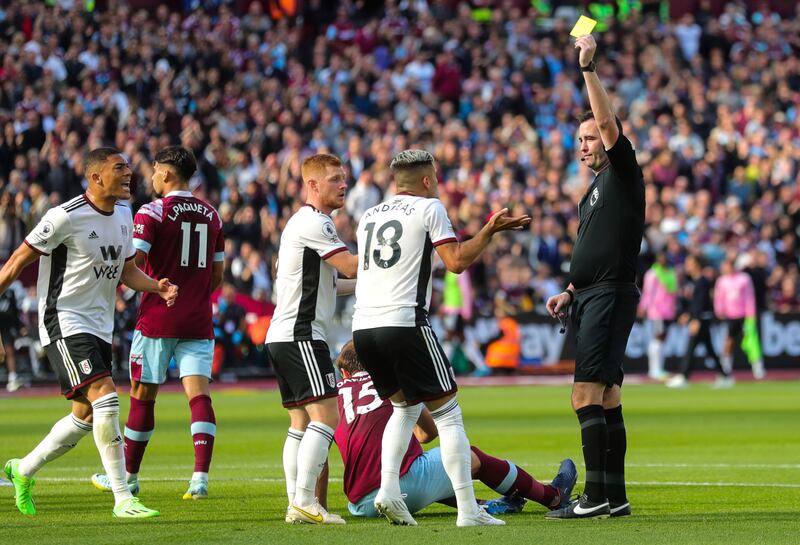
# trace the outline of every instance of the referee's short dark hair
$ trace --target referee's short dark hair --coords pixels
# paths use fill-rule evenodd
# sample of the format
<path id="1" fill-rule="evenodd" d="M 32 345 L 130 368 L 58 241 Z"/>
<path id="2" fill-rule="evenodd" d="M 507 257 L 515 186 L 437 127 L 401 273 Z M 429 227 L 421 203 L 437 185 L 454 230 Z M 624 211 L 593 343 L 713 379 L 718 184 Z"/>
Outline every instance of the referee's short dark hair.
<path id="1" fill-rule="evenodd" d="M 591 110 L 587 110 L 577 116 L 577 119 L 580 124 L 591 119 L 595 118 L 594 114 Z M 615 115 L 616 124 L 620 134 L 623 134 L 623 130 L 621 121 L 618 116 Z"/>
<path id="2" fill-rule="evenodd" d="M 194 155 L 192 151 L 180 146 L 169 146 L 160 150 L 155 156 L 154 161 L 157 163 L 169 165 L 172 167 L 176 175 L 184 182 L 188 181 L 194 174 L 197 168 L 197 163 Z"/>
<path id="3" fill-rule="evenodd" d="M 111 155 L 122 155 L 121 151 L 112 147 L 100 147 L 102 148 L 97 148 L 90 151 L 86 154 L 84 164 L 86 172 L 91 171 L 101 166 Z"/>

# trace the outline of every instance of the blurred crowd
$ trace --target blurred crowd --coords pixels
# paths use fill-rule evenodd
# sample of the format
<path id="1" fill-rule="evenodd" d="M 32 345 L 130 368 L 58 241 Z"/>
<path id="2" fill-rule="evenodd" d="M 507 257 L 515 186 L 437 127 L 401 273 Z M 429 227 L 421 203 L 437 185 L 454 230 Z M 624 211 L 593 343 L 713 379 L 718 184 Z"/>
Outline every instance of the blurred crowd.
<path id="1" fill-rule="evenodd" d="M 220 209 L 226 236 L 227 290 L 268 305 L 272 298 L 272 272 L 282 228 L 303 200 L 300 164 L 310 153 L 330 152 L 343 157 L 351 182 L 346 207 L 333 217 L 341 238 L 355 251 L 354 226 L 363 211 L 395 192 L 388 168 L 392 155 L 408 147 L 426 148 L 437 157 L 441 196 L 462 239 L 475 234 L 490 213 L 504 207 L 534 217 L 529 230 L 498 238 L 461 283 L 463 308 L 447 311 L 469 321 L 476 311 L 504 315 L 540 309 L 547 297 L 563 289 L 578 225 L 577 206 L 592 174 L 577 161 L 575 116 L 587 107 L 570 29 L 581 9 L 558 3 L 516 1 L 478 2 L 407 0 L 367 2 L 309 0 L 305 2 L 210 2 L 193 10 L 134 9 L 127 2 L 110 0 L 102 10 L 87 11 L 86 2 L 2 2 L 0 24 L 0 257 L 7 257 L 48 208 L 83 192 L 83 153 L 89 148 L 112 144 L 126 152 L 135 174 L 134 209 L 151 199 L 152 158 L 160 147 L 177 143 L 195 151 L 200 167 L 192 188 Z M 613 14 L 601 22 L 597 68 L 641 164 L 647 184 L 647 228 L 640 261 L 642 275 L 661 250 L 679 271 L 688 253 L 699 253 L 714 267 L 731 255 L 740 269 L 757 265 L 766 271 L 762 294 L 765 308 L 798 312 L 798 228 L 800 221 L 800 13 L 781 16 L 759 3 L 729 2 L 715 12 L 702 0 L 696 12 L 672 20 L 657 9 Z M 247 337 L 247 321 L 231 310 L 236 298 L 216 308 L 220 335 Z M 436 299 L 439 309 L 447 279 L 442 277 Z"/>

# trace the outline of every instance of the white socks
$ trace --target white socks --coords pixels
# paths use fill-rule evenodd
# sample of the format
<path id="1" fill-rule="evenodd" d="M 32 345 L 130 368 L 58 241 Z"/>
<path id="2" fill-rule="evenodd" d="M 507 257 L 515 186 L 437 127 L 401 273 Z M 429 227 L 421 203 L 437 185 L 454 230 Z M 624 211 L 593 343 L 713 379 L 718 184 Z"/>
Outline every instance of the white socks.
<path id="1" fill-rule="evenodd" d="M 53 461 L 73 448 L 80 439 L 92 431 L 92 425 L 70 414 L 56 422 L 46 437 L 28 454 L 20 460 L 19 467 L 20 474 L 30 478 L 47 463 Z"/>
<path id="2" fill-rule="evenodd" d="M 283 450 L 283 466 L 285 475 L 287 495 L 290 506 L 294 499 L 298 466 L 298 451 L 305 432 L 289 427 Z"/>
<path id="3" fill-rule="evenodd" d="M 758 380 L 765 378 L 766 373 L 764 365 L 763 360 L 758 360 L 751 363 L 752 367 L 753 377 Z"/>
<path id="4" fill-rule="evenodd" d="M 663 343 L 661 340 L 655 339 L 651 339 L 648 345 L 648 353 L 649 375 L 651 378 L 655 378 L 659 377 L 663 374 L 664 370 Z"/>
<path id="5" fill-rule="evenodd" d="M 458 507 L 459 515 L 473 515 L 478 512 L 480 508 L 477 504 L 472 483 L 470 445 L 464 429 L 461 410 L 455 397 L 443 406 L 431 413 L 439 432 L 440 446 L 443 464 L 454 490 Z"/>
<path id="6" fill-rule="evenodd" d="M 399 478 L 399 474 L 403 458 L 408 449 L 409 442 L 415 425 L 423 409 L 424 404 L 420 403 L 409 407 L 406 402 L 392 402 L 393 408 L 392 414 L 386 425 L 382 438 L 381 467 L 381 490 L 391 497 L 399 497 L 401 493 Z"/>
<path id="7" fill-rule="evenodd" d="M 724 371 L 728 375 L 732 373 L 733 363 L 733 355 L 721 355 L 720 360 L 721 366 Z"/>
<path id="8" fill-rule="evenodd" d="M 118 397 L 116 391 L 95 400 L 92 404 L 94 423 L 94 438 L 105 470 L 110 482 L 115 498 L 116 505 L 132 497 L 126 482 L 126 477 L 123 442 L 120 430 L 119 417 L 120 413 Z"/>
<path id="9" fill-rule="evenodd" d="M 312 421 L 307 427 L 306 431 L 299 444 L 297 455 L 297 473 L 294 500 L 294 504 L 300 506 L 311 505 L 315 500 L 315 491 L 318 478 L 326 462 L 330 445 L 333 439 L 334 430 L 322 422 Z"/>

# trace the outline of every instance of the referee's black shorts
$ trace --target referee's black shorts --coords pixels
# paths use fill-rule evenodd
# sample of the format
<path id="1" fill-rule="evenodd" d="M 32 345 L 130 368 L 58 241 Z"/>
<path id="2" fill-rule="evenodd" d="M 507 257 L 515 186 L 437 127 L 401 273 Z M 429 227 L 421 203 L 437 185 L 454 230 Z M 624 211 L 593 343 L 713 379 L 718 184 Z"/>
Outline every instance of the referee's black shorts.
<path id="1" fill-rule="evenodd" d="M 353 331 L 354 346 L 362 364 L 372 377 L 375 388 L 382 399 L 387 399 L 402 389 L 406 401 L 410 404 L 439 399 L 457 391 L 452 368 L 430 325 L 403 327 L 383 327 Z"/>
<path id="2" fill-rule="evenodd" d="M 622 384 L 624 376 L 623 361 L 630 332 L 635 321 L 640 294 L 635 285 L 600 285 L 581 290 L 576 295 L 571 316 L 573 328 L 576 333 L 576 353 L 575 382 L 600 382 L 609 387 Z"/>

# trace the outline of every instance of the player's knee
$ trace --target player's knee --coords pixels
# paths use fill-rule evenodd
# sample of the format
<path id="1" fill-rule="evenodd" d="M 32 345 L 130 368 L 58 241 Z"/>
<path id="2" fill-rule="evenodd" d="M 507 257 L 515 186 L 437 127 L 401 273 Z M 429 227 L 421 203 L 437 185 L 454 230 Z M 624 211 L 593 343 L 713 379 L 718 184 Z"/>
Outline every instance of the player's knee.
<path id="1" fill-rule="evenodd" d="M 334 429 L 337 427 L 339 420 L 339 416 L 337 402 L 336 398 L 329 398 L 318 402 L 312 403 L 307 406 L 307 411 L 309 416 L 312 421 L 320 422 Z"/>
<path id="2" fill-rule="evenodd" d="M 90 401 L 97 399 L 111 393 L 115 393 L 116 389 L 113 380 L 108 375 L 87 385 L 83 390 L 83 397 Z"/>
<path id="3" fill-rule="evenodd" d="M 190 401 L 196 397 L 201 396 L 205 396 L 210 397 L 210 390 L 209 385 L 207 379 L 203 382 L 199 381 L 188 382 L 184 381 L 184 389 L 187 399 Z"/>
<path id="4" fill-rule="evenodd" d="M 456 393 L 451 393 L 453 394 L 448 394 L 443 397 L 425 402 L 425 405 L 432 413 L 438 410 L 444 406 L 448 404 L 456 398 Z"/>
<path id="5" fill-rule="evenodd" d="M 73 400 L 72 407 L 71 411 L 74 416 L 87 423 L 92 423 L 93 414 L 91 404 L 87 401 L 82 399 L 81 401 Z"/>
<path id="6" fill-rule="evenodd" d="M 339 421 L 338 411 L 331 413 L 326 413 L 318 420 L 320 421 L 328 426 L 333 429 L 337 428 Z"/>
<path id="7" fill-rule="evenodd" d="M 157 384 L 149 384 L 136 381 L 131 381 L 131 390 L 130 395 L 135 398 L 141 401 L 151 401 L 156 399 L 159 387 Z"/>

